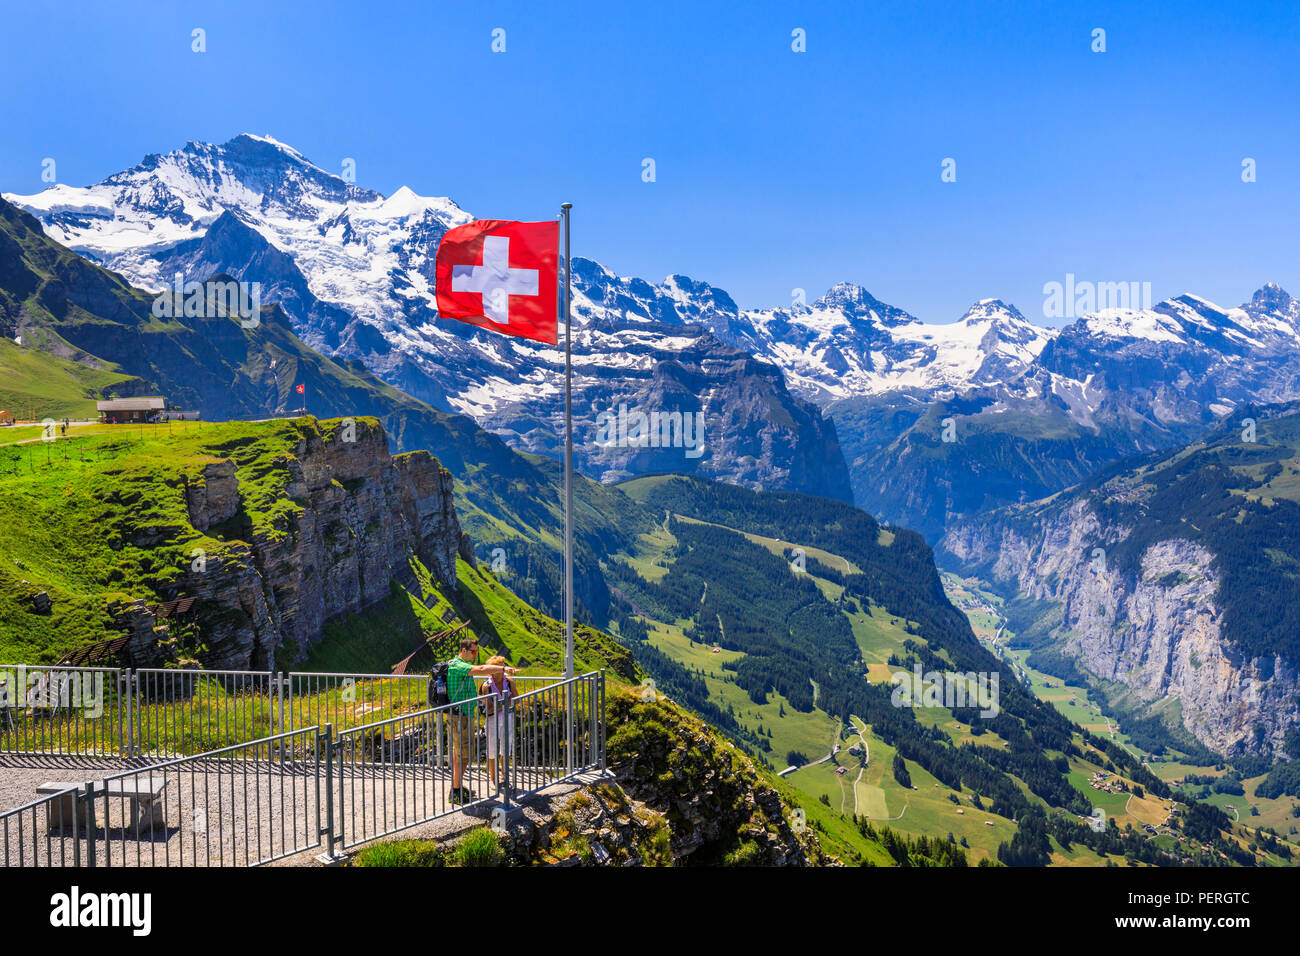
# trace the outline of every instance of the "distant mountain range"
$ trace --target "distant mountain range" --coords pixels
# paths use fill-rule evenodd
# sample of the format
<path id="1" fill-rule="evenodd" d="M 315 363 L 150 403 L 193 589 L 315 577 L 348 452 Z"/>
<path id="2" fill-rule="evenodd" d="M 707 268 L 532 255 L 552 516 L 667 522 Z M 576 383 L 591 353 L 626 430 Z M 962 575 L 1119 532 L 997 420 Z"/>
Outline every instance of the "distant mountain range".
<path id="1" fill-rule="evenodd" d="M 951 519 L 1061 490 L 1117 457 L 1178 445 L 1243 402 L 1300 399 L 1300 306 L 1278 286 L 1266 285 L 1240 308 L 1226 309 L 1188 294 L 1145 308 L 1101 308 L 1058 330 L 1039 327 L 1000 299 L 982 299 L 955 323 L 928 324 L 846 282 L 807 305 L 744 311 L 721 289 L 680 274 L 658 283 L 615 275 L 591 259 L 574 258 L 576 456 L 583 472 L 609 482 L 663 470 L 722 478 L 752 487 L 800 491 L 847 500 L 937 541 Z M 389 197 L 344 181 L 273 138 L 241 135 L 222 145 L 191 143 L 84 188 L 56 185 L 36 195 L 6 197 L 37 216 L 51 237 L 151 290 L 169 286 L 176 272 L 196 282 L 218 272 L 263 284 L 263 300 L 277 302 L 302 340 L 339 360 L 357 360 L 386 382 L 440 409 L 465 413 L 518 449 L 555 455 L 560 433 L 562 351 L 437 319 L 433 289 L 434 251 L 445 230 L 473 218 L 450 199 L 421 197 L 404 187 Z M 675 448 L 602 447 L 596 443 L 597 416 L 625 404 L 632 409 L 704 412 L 706 451 L 694 458 Z"/>

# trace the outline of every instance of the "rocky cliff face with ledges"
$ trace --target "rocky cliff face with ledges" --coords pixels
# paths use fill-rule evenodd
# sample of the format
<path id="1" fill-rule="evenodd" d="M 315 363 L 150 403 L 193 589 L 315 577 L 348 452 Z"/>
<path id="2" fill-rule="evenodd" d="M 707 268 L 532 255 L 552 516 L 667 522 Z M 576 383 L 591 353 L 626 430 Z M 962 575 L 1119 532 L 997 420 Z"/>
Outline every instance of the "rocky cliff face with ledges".
<path id="1" fill-rule="evenodd" d="M 210 668 L 265 668 L 287 665 L 321 638 L 326 621 L 343 614 L 361 612 L 390 596 L 393 581 L 415 587 L 409 561 L 416 556 L 439 582 L 455 586 L 455 560 L 462 536 L 452 500 L 453 476 L 425 451 L 390 457 L 385 431 L 372 421 L 357 420 L 350 431 L 346 422 L 304 432 L 292 455 L 277 459 L 274 467 L 282 471 L 283 497 L 270 505 L 277 514 L 270 527 L 261 526 L 244 540 L 240 518 L 247 505 L 232 461 L 208 465 L 186 487 L 186 501 L 194 528 L 230 541 L 227 550 L 191 564 L 180 591 L 198 599 L 209 656 L 203 663 Z"/>
<path id="2" fill-rule="evenodd" d="M 1103 525 L 1085 502 L 1079 502 L 1030 526 L 989 521 L 958 526 L 947 534 L 942 545 L 952 558 L 1027 596 L 1056 605 L 1062 617 L 1054 632 L 1062 652 L 1087 674 L 1129 688 L 1123 705 L 1145 714 L 1170 697 L 1178 701 L 1183 727 L 1210 749 L 1225 754 L 1236 751 L 1281 753 L 1284 736 L 1296 723 L 1294 701 L 1300 690 L 1300 671 L 1280 657 L 1248 659 L 1225 638 L 1217 595 L 1221 580 L 1214 566 L 1214 555 L 1199 543 L 1179 538 L 1155 542 L 1142 551 L 1139 574 L 1124 573 L 1106 560 L 1106 547 L 1128 537 L 1129 528 Z"/>

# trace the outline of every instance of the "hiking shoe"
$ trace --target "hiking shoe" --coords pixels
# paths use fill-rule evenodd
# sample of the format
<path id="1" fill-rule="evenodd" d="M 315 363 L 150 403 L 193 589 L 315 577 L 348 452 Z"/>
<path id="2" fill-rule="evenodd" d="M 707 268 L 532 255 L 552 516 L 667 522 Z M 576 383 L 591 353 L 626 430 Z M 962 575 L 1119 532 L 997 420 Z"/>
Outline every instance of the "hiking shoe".
<path id="1" fill-rule="evenodd" d="M 470 802 L 475 798 L 470 788 L 464 787 L 452 791 L 451 802 L 455 804 L 464 804 Z"/>

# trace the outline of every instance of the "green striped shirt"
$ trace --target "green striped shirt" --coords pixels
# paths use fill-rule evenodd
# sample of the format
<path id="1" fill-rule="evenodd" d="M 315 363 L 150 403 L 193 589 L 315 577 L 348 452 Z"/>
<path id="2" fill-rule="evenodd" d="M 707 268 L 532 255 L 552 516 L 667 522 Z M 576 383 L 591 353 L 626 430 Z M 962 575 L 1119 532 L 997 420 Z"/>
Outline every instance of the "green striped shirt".
<path id="1" fill-rule="evenodd" d="M 451 703 L 458 703 L 462 701 L 471 700 L 478 696 L 476 680 L 471 674 L 472 664 L 457 656 L 449 660 L 448 675 L 448 692 Z M 475 713 L 476 705 L 472 704 L 461 708 L 461 713 L 471 715 Z"/>

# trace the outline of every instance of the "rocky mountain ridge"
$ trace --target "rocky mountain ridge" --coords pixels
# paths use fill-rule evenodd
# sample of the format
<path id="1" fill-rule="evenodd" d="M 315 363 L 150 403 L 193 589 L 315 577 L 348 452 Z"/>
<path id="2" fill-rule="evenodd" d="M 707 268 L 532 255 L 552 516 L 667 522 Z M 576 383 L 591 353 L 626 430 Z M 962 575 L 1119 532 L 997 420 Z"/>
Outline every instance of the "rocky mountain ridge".
<path id="1" fill-rule="evenodd" d="M 846 499 L 937 540 L 946 521 L 981 509 L 1057 491 L 1117 457 L 1176 445 L 1243 402 L 1299 397 L 1300 308 L 1281 288 L 1267 284 L 1240 308 L 1223 308 L 1188 294 L 1150 305 L 1122 283 L 1067 282 L 1071 322 L 1062 329 L 1043 328 L 1000 299 L 980 299 L 955 323 L 926 323 L 851 283 L 840 283 L 812 302 L 797 288 L 787 308 L 742 310 L 723 289 L 678 273 L 658 283 L 616 275 L 592 260 L 574 257 L 576 455 L 582 471 L 607 480 L 666 469 Z M 191 143 L 82 189 L 58 184 L 37 195 L 8 197 L 37 216 L 51 236 L 149 289 L 167 285 L 175 272 L 201 279 L 216 270 L 262 284 L 303 340 L 341 361 L 359 361 L 385 381 L 441 409 L 466 413 L 519 449 L 555 455 L 560 430 L 561 350 L 438 320 L 433 295 L 433 256 L 443 232 L 471 218 L 449 198 L 419 196 L 404 187 L 388 198 L 325 170 L 271 137 L 241 135 L 222 145 Z M 598 445 L 598 415 L 625 405 L 632 410 L 704 411 L 711 446 L 698 459 L 673 449 L 623 448 L 613 451 Z M 957 422 L 956 440 L 932 453 L 946 417 Z M 998 480 L 1013 464 L 1024 482 Z M 967 443 L 961 437 L 973 430 L 988 440 Z"/>
<path id="2" fill-rule="evenodd" d="M 302 427 L 291 453 L 276 458 L 285 500 L 293 503 L 271 527 L 243 527 L 237 517 L 247 506 L 241 495 L 235 460 L 208 465 L 185 490 L 187 507 L 195 529 L 221 538 L 223 524 L 249 541 L 234 539 L 217 560 L 187 574 L 180 583 L 180 592 L 220 609 L 209 618 L 221 622 L 206 637 L 210 668 L 265 669 L 276 667 L 278 650 L 300 655 L 322 639 L 326 621 L 341 615 L 359 613 L 390 596 L 394 582 L 419 592 L 410 559 L 417 558 L 437 582 L 455 588 L 457 552 L 462 549 L 462 535 L 454 507 L 452 475 L 425 451 L 390 457 L 387 436 L 377 422 L 362 420 Z M 280 665 L 293 664 L 280 652 Z"/>

